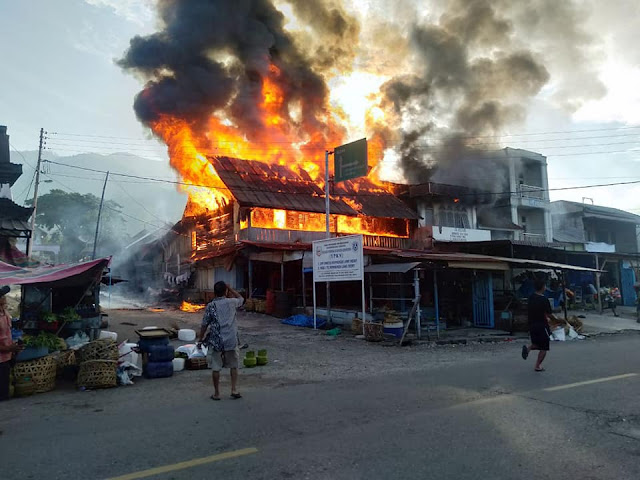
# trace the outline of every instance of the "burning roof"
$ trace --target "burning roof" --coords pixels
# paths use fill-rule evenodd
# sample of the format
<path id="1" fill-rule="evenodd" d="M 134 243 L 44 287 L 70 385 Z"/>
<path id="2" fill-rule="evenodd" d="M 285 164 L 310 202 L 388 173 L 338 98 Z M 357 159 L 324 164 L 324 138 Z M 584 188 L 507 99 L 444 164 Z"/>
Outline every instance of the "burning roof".
<path id="1" fill-rule="evenodd" d="M 318 183 L 314 182 L 306 171 L 302 169 L 295 171 L 287 166 L 225 157 L 213 157 L 209 159 L 223 183 L 242 207 L 260 207 L 320 213 L 324 213 L 325 209 L 324 191 Z M 330 204 L 332 214 L 355 216 L 360 215 L 388 218 L 417 219 L 418 215 L 390 192 L 391 184 L 388 190 L 362 177 L 361 179 L 342 182 L 334 187 Z"/>

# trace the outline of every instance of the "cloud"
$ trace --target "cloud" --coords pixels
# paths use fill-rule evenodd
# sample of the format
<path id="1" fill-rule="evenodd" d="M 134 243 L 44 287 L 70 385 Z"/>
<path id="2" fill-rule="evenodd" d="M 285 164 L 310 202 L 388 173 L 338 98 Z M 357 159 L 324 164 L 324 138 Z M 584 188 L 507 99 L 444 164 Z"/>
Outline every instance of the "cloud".
<path id="1" fill-rule="evenodd" d="M 84 0 L 88 4 L 97 7 L 108 8 L 112 10 L 116 15 L 122 17 L 131 22 L 141 25 L 148 25 L 155 17 L 154 9 L 152 0 Z"/>

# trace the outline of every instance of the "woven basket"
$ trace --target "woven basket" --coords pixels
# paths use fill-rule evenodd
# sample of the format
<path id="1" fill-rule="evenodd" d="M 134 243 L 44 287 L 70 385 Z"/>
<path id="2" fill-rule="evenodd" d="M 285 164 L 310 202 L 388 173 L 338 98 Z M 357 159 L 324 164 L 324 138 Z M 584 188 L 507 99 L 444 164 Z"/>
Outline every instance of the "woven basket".
<path id="1" fill-rule="evenodd" d="M 57 352 L 51 355 L 55 360 L 56 364 L 57 376 L 61 375 L 65 367 L 77 364 L 74 350 L 66 350 L 64 351 Z"/>
<path id="2" fill-rule="evenodd" d="M 104 360 L 117 361 L 119 357 L 117 342 L 111 339 L 104 339 L 91 342 L 77 350 L 76 355 L 77 362 L 81 364 L 87 361 L 94 360 Z"/>
<path id="3" fill-rule="evenodd" d="M 185 366 L 186 370 L 197 370 L 206 369 L 208 368 L 208 364 L 206 358 L 202 357 L 199 357 L 195 358 L 187 359 Z"/>
<path id="4" fill-rule="evenodd" d="M 259 313 L 265 313 L 266 311 L 266 304 L 267 304 L 266 300 L 255 300 L 254 304 L 255 306 L 255 311 Z"/>
<path id="5" fill-rule="evenodd" d="M 362 320 L 356 317 L 354 317 L 352 321 L 351 328 L 351 332 L 356 335 L 361 335 L 363 330 L 362 327 Z"/>
<path id="6" fill-rule="evenodd" d="M 255 309 L 255 302 L 253 298 L 247 298 L 244 305 L 246 311 L 254 311 Z"/>
<path id="7" fill-rule="evenodd" d="M 108 388 L 117 386 L 117 361 L 109 360 L 89 360 L 80 364 L 77 380 L 78 387 L 93 388 Z"/>
<path id="8" fill-rule="evenodd" d="M 365 323 L 364 330 L 365 340 L 372 342 L 378 342 L 384 340 L 384 328 L 382 323 Z"/>
<path id="9" fill-rule="evenodd" d="M 56 362 L 53 356 L 49 355 L 39 359 L 30 361 L 16 363 L 14 370 L 14 376 L 17 384 L 23 380 L 29 377 L 34 387 L 34 393 L 43 393 L 54 389 L 56 377 Z"/>

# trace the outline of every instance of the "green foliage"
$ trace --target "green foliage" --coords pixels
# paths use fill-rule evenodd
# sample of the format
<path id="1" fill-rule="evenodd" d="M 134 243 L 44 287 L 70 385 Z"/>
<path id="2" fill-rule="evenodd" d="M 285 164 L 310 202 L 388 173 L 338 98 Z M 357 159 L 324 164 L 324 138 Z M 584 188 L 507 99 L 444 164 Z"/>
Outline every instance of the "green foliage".
<path id="1" fill-rule="evenodd" d="M 69 193 L 59 189 L 53 189 L 49 193 L 39 196 L 36 223 L 48 231 L 53 239 L 58 232 L 61 249 L 61 261 L 75 261 L 81 259 L 83 250 L 92 248 L 98 214 L 100 199 L 92 194 Z M 120 214 L 122 207 L 114 201 L 106 200 L 103 206 L 101 221 L 99 245 L 104 247 L 105 253 L 112 253 L 116 246 L 114 240 L 120 238 L 124 229 L 124 220 Z"/>
<path id="2" fill-rule="evenodd" d="M 58 315 L 58 317 L 61 321 L 66 322 L 72 322 L 76 321 L 81 320 L 81 316 L 77 313 L 73 307 L 66 307 L 61 314 Z"/>
<path id="3" fill-rule="evenodd" d="M 58 320 L 57 319 L 56 315 L 51 312 L 42 312 L 40 317 L 43 322 L 49 323 L 53 323 Z"/>
<path id="4" fill-rule="evenodd" d="M 59 349 L 60 345 L 59 337 L 54 334 L 45 332 L 41 332 L 36 336 L 31 336 L 27 335 L 22 338 L 25 346 L 38 348 L 41 347 L 47 347 L 50 351 L 54 351 Z"/>

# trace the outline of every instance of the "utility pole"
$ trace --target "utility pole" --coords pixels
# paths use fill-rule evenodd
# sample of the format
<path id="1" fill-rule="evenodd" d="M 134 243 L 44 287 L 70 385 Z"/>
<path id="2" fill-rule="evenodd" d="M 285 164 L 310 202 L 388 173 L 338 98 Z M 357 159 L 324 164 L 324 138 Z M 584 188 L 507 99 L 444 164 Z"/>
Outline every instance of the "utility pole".
<path id="1" fill-rule="evenodd" d="M 27 257 L 31 257 L 33 247 L 34 239 L 35 223 L 37 211 L 38 192 L 40 175 L 42 156 L 42 152 L 44 144 L 44 131 L 42 127 L 40 130 L 39 147 L 36 171 L 34 192 L 33 201 L 33 209 L 30 228 L 31 228 L 31 238 L 27 246 Z"/>
<path id="2" fill-rule="evenodd" d="M 325 211 L 326 233 L 326 238 L 331 238 L 330 227 L 330 188 L 329 165 L 329 156 L 335 153 L 326 149 L 325 154 Z M 332 325 L 331 310 L 330 282 L 326 281 L 326 286 L 327 322 L 330 327 Z M 315 290 L 315 283 L 314 288 Z"/>
<path id="3" fill-rule="evenodd" d="M 92 256 L 92 260 L 94 260 L 96 256 L 99 229 L 104 200 L 105 192 L 109 176 L 109 171 L 107 171 L 102 191 L 98 214 L 94 239 L 94 243 Z"/>

